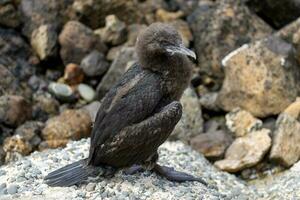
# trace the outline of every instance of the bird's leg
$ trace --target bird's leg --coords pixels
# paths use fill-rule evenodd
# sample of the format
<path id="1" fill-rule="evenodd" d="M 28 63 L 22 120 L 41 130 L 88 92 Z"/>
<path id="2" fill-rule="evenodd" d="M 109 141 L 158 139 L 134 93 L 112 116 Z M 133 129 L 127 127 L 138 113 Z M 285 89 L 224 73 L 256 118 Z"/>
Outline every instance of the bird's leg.
<path id="1" fill-rule="evenodd" d="M 207 185 L 207 184 L 202 178 L 193 176 L 189 174 L 182 172 L 176 171 L 174 168 L 170 167 L 162 166 L 156 163 L 153 169 L 153 171 L 160 175 L 160 176 L 164 177 L 169 180 L 171 181 L 178 182 L 192 181 L 196 181 L 201 183 L 205 185 Z"/>
<path id="2" fill-rule="evenodd" d="M 134 165 L 124 170 L 124 173 L 127 175 L 132 175 L 145 170 L 144 169 L 141 165 Z"/>

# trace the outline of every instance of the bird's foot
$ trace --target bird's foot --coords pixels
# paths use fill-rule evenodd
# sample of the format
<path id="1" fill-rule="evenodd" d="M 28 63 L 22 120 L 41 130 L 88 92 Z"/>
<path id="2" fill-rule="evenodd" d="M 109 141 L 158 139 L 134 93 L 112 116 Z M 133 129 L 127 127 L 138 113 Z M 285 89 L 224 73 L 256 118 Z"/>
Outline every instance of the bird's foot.
<path id="1" fill-rule="evenodd" d="M 196 181 L 201 183 L 207 186 L 208 185 L 202 178 L 193 176 L 189 174 L 182 172 L 176 171 L 174 168 L 170 167 L 163 166 L 156 164 L 153 170 L 155 172 L 161 176 L 166 178 L 167 179 L 171 181 L 178 182 L 192 181 Z"/>
<path id="2" fill-rule="evenodd" d="M 132 175 L 137 173 L 140 172 L 144 171 L 143 167 L 139 165 L 132 165 L 132 166 L 124 170 L 124 173 L 127 175 Z"/>

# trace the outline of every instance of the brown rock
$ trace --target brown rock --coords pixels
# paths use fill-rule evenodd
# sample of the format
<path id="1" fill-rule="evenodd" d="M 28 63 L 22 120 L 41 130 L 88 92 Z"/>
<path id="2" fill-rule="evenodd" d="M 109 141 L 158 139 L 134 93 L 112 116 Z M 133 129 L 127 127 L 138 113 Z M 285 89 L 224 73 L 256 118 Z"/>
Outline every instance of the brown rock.
<path id="1" fill-rule="evenodd" d="M 218 96 L 218 101 L 221 108 L 227 111 L 230 111 L 236 107 L 240 107 L 248 111 L 257 117 L 265 117 L 271 115 L 275 115 L 281 112 L 297 98 L 298 88 L 300 78 L 298 66 L 294 57 L 294 50 L 291 45 L 276 37 L 270 37 L 270 38 L 258 41 L 249 45 L 245 45 L 226 56 L 222 62 L 225 68 L 225 74 L 226 76 L 222 88 Z"/>
<path id="2" fill-rule="evenodd" d="M 5 95 L 0 97 L 0 122 L 2 122 L 8 125 L 13 126 L 17 126 L 21 124 L 25 121 L 31 118 L 31 107 L 27 101 L 22 97 L 20 96 L 9 95 Z"/>
<path id="3" fill-rule="evenodd" d="M 92 124 L 91 118 L 89 114 L 86 110 L 81 109 L 79 110 L 66 110 L 62 112 L 59 116 L 51 118 L 46 122 L 46 126 L 45 127 L 42 131 L 42 138 L 45 140 L 77 140 L 84 137 L 88 137 L 89 136 L 91 132 Z"/>
<path id="4" fill-rule="evenodd" d="M 221 60 L 230 52 L 244 44 L 268 36 L 273 30 L 257 16 L 249 11 L 242 1 L 230 0 L 224 0 L 222 1 L 205 1 L 201 2 L 197 9 L 188 17 L 188 21 L 192 30 L 194 37 L 194 44 L 197 56 L 198 66 L 204 74 L 206 74 L 216 80 L 218 85 L 221 85 L 224 74 L 221 65 Z"/>
<path id="5" fill-rule="evenodd" d="M 286 167 L 288 167 L 292 165 L 298 161 L 300 157 L 300 150 L 299 146 L 300 140 L 300 124 L 297 120 L 297 119 L 287 113 L 282 113 L 278 118 L 276 123 L 276 127 L 273 136 L 273 143 L 272 148 L 270 154 L 270 159 L 277 162 Z"/>
<path id="6" fill-rule="evenodd" d="M 42 25 L 33 31 L 31 37 L 31 45 L 41 60 L 44 60 L 50 57 L 52 57 L 56 56 L 57 50 L 57 37 L 58 39 L 57 33 L 54 27 L 50 25 Z"/>
<path id="7" fill-rule="evenodd" d="M 6 138 L 4 141 L 4 143 L 3 148 L 6 153 L 11 153 L 13 154 L 15 152 L 19 153 L 24 156 L 27 155 L 29 155 L 33 150 L 33 148 L 31 144 L 27 141 L 21 137 L 17 135 L 14 135 L 14 136 Z"/>
<path id="8" fill-rule="evenodd" d="M 296 119 L 299 119 L 300 115 L 300 97 L 298 97 L 295 102 L 294 102 L 286 108 L 283 112 Z"/>
<path id="9" fill-rule="evenodd" d="M 46 149 L 53 149 L 61 147 L 65 147 L 66 145 L 69 141 L 68 139 L 64 139 L 60 140 L 50 140 L 44 141 L 40 143 L 38 148 L 41 152 L 42 151 Z"/>
<path id="10" fill-rule="evenodd" d="M 69 21 L 69 22 L 65 24 L 63 29 L 59 36 L 59 42 L 61 46 L 60 54 L 63 61 L 65 65 L 69 63 L 81 64 L 80 63 L 82 59 L 82 58 L 88 54 L 92 51 L 96 49 L 100 52 L 104 52 L 106 51 L 106 47 L 97 36 L 95 36 L 92 30 L 79 22 L 75 21 Z"/>
<path id="11" fill-rule="evenodd" d="M 212 159 L 219 158 L 223 156 L 228 146 L 232 143 L 232 139 L 230 135 L 222 130 L 217 130 L 219 131 L 210 132 L 203 134 L 201 134 L 191 139 L 191 146 L 197 151 L 201 153 L 206 157 Z"/>
<path id="12" fill-rule="evenodd" d="M 166 22 L 171 22 L 178 19 L 182 18 L 184 15 L 185 14 L 181 11 L 180 10 L 176 12 L 170 12 L 163 9 L 158 9 L 156 12 L 156 19 L 157 21 Z"/>
<path id="13" fill-rule="evenodd" d="M 245 135 L 255 130 L 259 130 L 262 126 L 263 125 L 262 121 L 252 116 L 251 113 L 248 112 L 239 108 L 236 108 L 231 112 L 226 115 L 226 124 L 228 129 L 233 133 L 234 133 L 235 137 L 240 137 Z"/>
<path id="14" fill-rule="evenodd" d="M 2 96 L 4 94 L 10 93 L 9 90 L 12 86 L 14 81 L 15 81 L 15 78 L 13 74 L 4 66 L 0 64 L 0 77 L 3 77 L 0 80 L 0 96 Z"/>
<path id="15" fill-rule="evenodd" d="M 63 79 L 64 78 L 65 83 L 66 83 L 71 86 L 81 84 L 84 79 L 84 73 L 82 69 L 79 65 L 73 63 L 69 63 L 65 68 L 64 75 Z"/>
<path id="16" fill-rule="evenodd" d="M 40 94 L 39 93 L 35 93 L 33 97 L 34 102 L 33 111 L 33 118 L 36 119 L 43 121 L 45 121 L 49 118 L 47 117 L 52 117 L 58 114 L 59 112 L 59 102 L 48 93 L 44 93 Z"/>
<path id="17" fill-rule="evenodd" d="M 113 45 L 118 45 L 126 41 L 127 37 L 127 31 L 125 23 L 121 21 L 114 15 L 108 15 L 106 18 L 106 24 L 104 28 L 101 28 L 94 31 L 95 34 L 100 36 L 101 40 L 108 44 Z"/>
<path id="18" fill-rule="evenodd" d="M 220 169 L 229 172 L 237 172 L 249 167 L 255 166 L 258 162 L 262 160 L 264 156 L 268 151 L 271 146 L 271 139 L 269 135 L 270 131 L 266 129 L 261 130 L 252 132 L 243 137 L 241 137 L 235 140 L 226 151 L 224 160 L 220 160 L 214 163 L 215 166 Z"/>
<path id="19" fill-rule="evenodd" d="M 128 24 L 144 22 L 145 9 L 142 13 L 139 7 L 139 2 L 134 0 L 112 0 L 108 1 L 98 0 L 88 0 L 90 1 L 82 0 L 74 0 L 72 7 L 72 14 L 71 12 L 72 17 L 81 21 L 88 26 L 94 29 L 98 28 L 104 25 L 105 21 L 105 17 L 112 14 L 116 15 L 120 20 L 125 22 Z"/>
<path id="20" fill-rule="evenodd" d="M 148 27 L 144 24 L 130 24 L 127 29 L 128 29 L 128 38 L 126 43 L 124 44 L 127 46 L 135 46 L 136 41 L 138 36 L 140 32 L 146 29 Z"/>

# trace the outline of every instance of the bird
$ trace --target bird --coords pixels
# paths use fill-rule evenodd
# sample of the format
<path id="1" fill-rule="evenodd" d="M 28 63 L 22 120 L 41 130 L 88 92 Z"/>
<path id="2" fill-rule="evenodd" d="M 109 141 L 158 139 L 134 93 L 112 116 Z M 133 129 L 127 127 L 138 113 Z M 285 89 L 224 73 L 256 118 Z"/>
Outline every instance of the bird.
<path id="1" fill-rule="evenodd" d="M 184 46 L 181 37 L 174 27 L 168 24 L 156 22 L 147 27 L 137 38 L 135 48 L 138 60 L 124 73 L 120 79 L 106 94 L 97 113 L 91 135 L 89 154 L 88 158 L 75 162 L 48 174 L 44 179 L 45 183 L 51 186 L 55 186 L 66 187 L 78 184 L 97 176 L 111 177 L 119 170 L 123 169 L 125 174 L 132 174 L 137 173 L 142 170 L 151 170 L 161 176 L 171 181 L 177 182 L 190 181 L 196 181 L 207 184 L 202 178 L 193 176 L 187 173 L 177 171 L 173 168 L 161 165 L 157 163 L 159 157 L 158 152 L 158 147 L 165 142 L 182 116 L 182 107 L 180 99 L 184 91 L 188 86 L 191 78 L 192 70 L 192 64 L 191 59 L 196 60 L 196 54 L 191 50 Z"/>

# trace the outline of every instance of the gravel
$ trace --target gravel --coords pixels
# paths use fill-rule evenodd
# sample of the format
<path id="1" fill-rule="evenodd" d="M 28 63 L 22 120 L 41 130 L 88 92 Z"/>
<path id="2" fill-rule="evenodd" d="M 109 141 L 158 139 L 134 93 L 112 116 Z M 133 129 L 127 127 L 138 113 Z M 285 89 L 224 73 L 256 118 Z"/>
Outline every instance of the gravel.
<path id="1" fill-rule="evenodd" d="M 255 183 L 260 187 L 250 186 L 236 177 L 227 173 L 219 171 L 215 168 L 201 155 L 194 151 L 189 147 L 180 142 L 167 142 L 160 147 L 159 152 L 160 157 L 159 161 L 161 164 L 174 167 L 178 170 L 188 172 L 194 175 L 201 176 L 209 185 L 208 187 L 196 182 L 174 183 L 160 177 L 155 174 L 148 171 L 134 175 L 126 175 L 121 171 L 116 174 L 113 178 L 107 179 L 101 178 L 99 180 L 78 186 L 67 187 L 49 187 L 43 183 L 43 177 L 48 173 L 60 167 L 86 157 L 88 153 L 89 141 L 87 138 L 79 141 L 69 143 L 66 148 L 62 149 L 47 150 L 42 152 L 35 152 L 19 161 L 0 167 L 1 174 L 0 179 L 0 199 L 62 199 L 99 199 L 126 199 L 130 200 L 139 199 L 205 199 L 209 200 L 220 199 L 255 199 L 262 198 L 264 199 L 280 197 L 283 199 L 286 197 L 299 197 L 300 179 L 300 165 L 295 167 L 288 173 L 280 177 L 272 184 L 267 185 L 260 183 Z M 289 173 L 293 174 L 291 179 Z"/>

